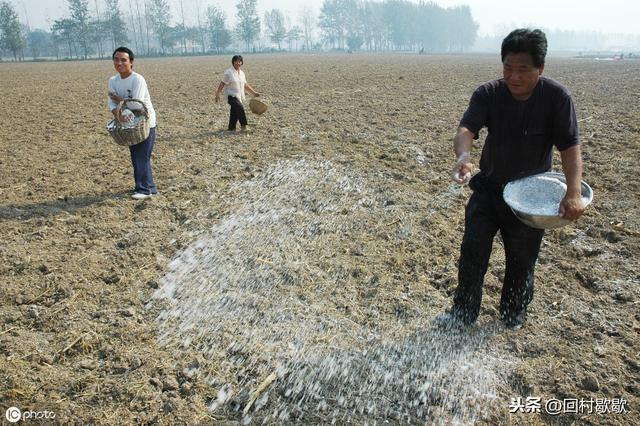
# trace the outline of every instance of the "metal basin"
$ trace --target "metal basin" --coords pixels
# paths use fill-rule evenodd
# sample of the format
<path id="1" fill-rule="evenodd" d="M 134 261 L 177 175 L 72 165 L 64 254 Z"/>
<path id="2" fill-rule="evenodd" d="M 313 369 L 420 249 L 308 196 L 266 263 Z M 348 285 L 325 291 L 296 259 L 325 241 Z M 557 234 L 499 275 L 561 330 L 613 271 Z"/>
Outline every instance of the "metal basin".
<path id="1" fill-rule="evenodd" d="M 564 174 L 555 172 L 548 172 L 534 175 L 511 182 L 506 185 L 503 192 L 503 197 L 518 219 L 529 226 L 541 229 L 549 229 L 562 227 L 572 222 L 559 216 L 558 211 L 560 202 L 566 193 L 566 180 Z M 592 202 L 593 196 L 592 188 L 582 180 L 581 185 L 581 196 L 585 207 Z"/>

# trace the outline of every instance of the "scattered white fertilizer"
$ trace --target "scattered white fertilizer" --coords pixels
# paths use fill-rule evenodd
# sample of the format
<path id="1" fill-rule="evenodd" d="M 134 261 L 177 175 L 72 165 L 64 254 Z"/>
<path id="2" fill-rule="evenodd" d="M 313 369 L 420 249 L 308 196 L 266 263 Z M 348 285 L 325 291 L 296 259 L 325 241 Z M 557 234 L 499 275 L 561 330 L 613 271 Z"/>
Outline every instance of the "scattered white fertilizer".
<path id="1" fill-rule="evenodd" d="M 245 423 L 259 418 L 268 423 L 291 421 L 333 423 L 436 422 L 469 424 L 480 418 L 496 397 L 496 389 L 511 362 L 509 356 L 488 344 L 495 330 L 475 328 L 465 332 L 432 328 L 429 314 L 420 310 L 421 302 L 416 302 L 415 332 L 397 332 L 403 326 L 396 321 L 362 321 L 338 307 L 354 305 L 353 312 L 362 312 L 368 318 L 383 318 L 385 306 L 367 305 L 346 285 L 350 274 L 340 259 L 338 243 L 398 221 L 398 211 L 385 199 L 384 194 L 368 186 L 365 178 L 342 166 L 326 161 L 299 160 L 278 162 L 261 175 L 232 189 L 238 207 L 174 258 L 151 303 L 160 303 L 163 309 L 158 318 L 161 343 L 173 348 L 188 347 L 219 363 L 231 373 L 215 382 L 225 384 L 210 405 L 210 410 L 236 412 L 230 407 L 231 389 L 248 388 L 254 393 L 245 407 Z M 412 237 L 410 226 L 397 235 L 404 240 Z M 261 381 L 269 375 L 274 381 Z M 423 208 L 418 214 L 430 214 Z"/>

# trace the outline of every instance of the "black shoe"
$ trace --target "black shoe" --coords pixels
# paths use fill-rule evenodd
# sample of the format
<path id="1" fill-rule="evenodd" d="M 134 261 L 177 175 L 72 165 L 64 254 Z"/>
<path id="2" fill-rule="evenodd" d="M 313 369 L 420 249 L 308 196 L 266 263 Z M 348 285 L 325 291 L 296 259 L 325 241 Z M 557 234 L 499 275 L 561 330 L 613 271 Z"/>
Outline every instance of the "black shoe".
<path id="1" fill-rule="evenodd" d="M 464 314 L 464 312 L 460 309 L 454 307 L 439 314 L 434 318 L 434 322 L 438 327 L 443 328 L 461 328 L 470 325 L 475 321 L 469 319 L 469 316 Z"/>
<path id="2" fill-rule="evenodd" d="M 523 309 L 518 312 L 514 313 L 504 312 L 502 315 L 502 319 L 506 326 L 508 328 L 512 330 L 518 330 L 523 327 L 526 321 L 527 317 L 527 313 L 526 309 Z"/>

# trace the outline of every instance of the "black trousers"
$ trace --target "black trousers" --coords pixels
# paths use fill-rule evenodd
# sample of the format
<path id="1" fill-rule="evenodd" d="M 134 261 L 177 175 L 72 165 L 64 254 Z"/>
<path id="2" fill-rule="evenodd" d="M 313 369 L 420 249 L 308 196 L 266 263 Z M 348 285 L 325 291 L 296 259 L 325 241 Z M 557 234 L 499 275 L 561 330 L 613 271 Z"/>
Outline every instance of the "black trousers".
<path id="1" fill-rule="evenodd" d="M 240 100 L 233 96 L 228 96 L 228 102 L 230 106 L 230 115 L 228 129 L 232 131 L 236 130 L 236 125 L 239 120 L 242 127 L 247 125 L 247 120 L 244 108 Z"/>
<path id="2" fill-rule="evenodd" d="M 469 323 L 475 321 L 479 313 L 481 303 L 483 283 L 489 260 L 495 235 L 499 230 L 504 244 L 506 269 L 499 308 L 504 319 L 525 310 L 533 298 L 534 284 L 534 271 L 544 233 L 544 230 L 533 228 L 520 222 L 502 198 L 502 188 L 490 184 L 477 175 L 470 184 L 474 191 L 466 207 L 465 214 L 465 229 L 460 254 L 458 274 L 458 285 L 454 298 L 454 311 Z"/>

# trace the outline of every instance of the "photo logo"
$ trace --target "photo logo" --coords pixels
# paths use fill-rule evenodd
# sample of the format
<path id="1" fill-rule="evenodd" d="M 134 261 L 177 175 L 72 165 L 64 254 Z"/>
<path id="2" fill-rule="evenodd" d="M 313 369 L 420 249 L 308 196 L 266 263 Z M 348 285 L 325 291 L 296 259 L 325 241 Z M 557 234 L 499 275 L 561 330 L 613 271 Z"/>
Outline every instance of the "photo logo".
<path id="1" fill-rule="evenodd" d="M 17 422 L 21 419 L 22 415 L 21 411 L 19 408 L 15 407 L 9 407 L 6 411 L 5 415 L 7 420 L 11 423 L 13 423 Z"/>
<path id="2" fill-rule="evenodd" d="M 6 411 L 5 416 L 9 423 L 15 423 L 21 420 L 25 421 L 30 420 L 55 419 L 55 412 L 47 410 L 41 411 L 35 411 L 31 410 L 23 411 L 16 407 L 9 407 Z"/>

